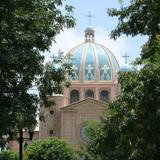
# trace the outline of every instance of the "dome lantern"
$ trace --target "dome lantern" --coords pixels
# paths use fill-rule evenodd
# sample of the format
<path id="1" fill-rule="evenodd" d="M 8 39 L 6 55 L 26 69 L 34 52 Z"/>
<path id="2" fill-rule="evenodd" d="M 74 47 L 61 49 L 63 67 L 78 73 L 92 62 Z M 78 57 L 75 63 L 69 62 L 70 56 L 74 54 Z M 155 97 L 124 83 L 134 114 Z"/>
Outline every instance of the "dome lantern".
<path id="1" fill-rule="evenodd" d="M 91 26 L 91 18 L 95 16 L 94 15 L 93 16 L 89 10 L 89 14 L 85 16 L 87 17 L 89 21 L 89 25 L 85 30 L 85 42 L 94 42 L 94 35 L 95 31 L 94 30 Z"/>
<path id="2" fill-rule="evenodd" d="M 93 28 L 91 27 L 87 27 L 85 30 L 85 42 L 94 42 L 94 36 L 95 32 Z"/>

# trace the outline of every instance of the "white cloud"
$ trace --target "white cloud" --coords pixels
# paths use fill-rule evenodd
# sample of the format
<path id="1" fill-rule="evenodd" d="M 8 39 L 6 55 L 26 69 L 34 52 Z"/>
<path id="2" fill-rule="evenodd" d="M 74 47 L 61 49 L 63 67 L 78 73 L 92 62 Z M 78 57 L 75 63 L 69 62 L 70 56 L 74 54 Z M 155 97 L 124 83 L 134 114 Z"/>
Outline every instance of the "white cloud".
<path id="1" fill-rule="evenodd" d="M 79 36 L 75 29 L 65 29 L 64 31 L 59 34 L 56 38 L 56 43 L 53 43 L 51 47 L 50 48 L 50 52 L 46 52 L 44 53 L 45 57 L 45 61 L 51 60 L 51 56 L 54 54 L 57 54 L 59 50 L 65 53 L 65 54 L 76 45 L 82 43 L 83 41 L 83 36 Z"/>
<path id="2" fill-rule="evenodd" d="M 96 40 L 96 42 L 101 44 L 108 48 L 115 56 L 117 59 L 120 65 L 124 64 L 124 58 L 121 56 L 124 55 L 126 53 L 128 53 L 131 49 L 132 48 L 123 37 L 118 38 L 116 41 L 112 39 L 110 39 L 109 35 L 110 33 L 105 29 L 101 27 L 98 26 L 95 28 L 96 32 L 96 36 L 95 34 Z"/>
<path id="3" fill-rule="evenodd" d="M 76 45 L 84 42 L 84 35 L 83 31 L 80 33 L 76 32 L 76 30 L 74 29 L 70 29 L 68 30 L 66 29 L 57 36 L 56 41 L 56 45 L 54 42 L 52 45 L 50 49 L 50 52 L 46 52 L 45 55 L 45 61 L 46 61 L 50 60 L 52 55 L 57 53 L 59 49 L 60 50 L 64 52 L 65 53 L 66 53 Z M 110 39 L 109 36 L 109 32 L 103 28 L 98 26 L 96 27 L 95 28 L 95 41 L 98 43 L 103 45 L 113 52 L 113 53 L 116 57 L 119 63 L 122 64 L 124 63 L 124 60 L 121 55 L 123 55 L 131 50 L 132 47 L 127 44 L 126 40 L 122 37 L 115 41 Z"/>

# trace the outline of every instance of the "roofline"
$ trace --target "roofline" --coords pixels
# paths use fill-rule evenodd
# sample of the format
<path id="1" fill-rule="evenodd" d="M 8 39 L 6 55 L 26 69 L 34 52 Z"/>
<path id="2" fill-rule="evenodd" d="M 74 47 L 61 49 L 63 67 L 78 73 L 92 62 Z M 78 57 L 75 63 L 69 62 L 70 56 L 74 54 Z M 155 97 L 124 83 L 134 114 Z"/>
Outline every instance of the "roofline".
<path id="1" fill-rule="evenodd" d="M 95 99 L 90 97 L 86 98 L 82 100 L 78 101 L 68 105 L 61 108 L 59 109 L 64 109 L 72 106 L 86 101 L 91 100 L 96 102 L 100 104 L 102 104 L 106 106 L 106 103 Z"/>

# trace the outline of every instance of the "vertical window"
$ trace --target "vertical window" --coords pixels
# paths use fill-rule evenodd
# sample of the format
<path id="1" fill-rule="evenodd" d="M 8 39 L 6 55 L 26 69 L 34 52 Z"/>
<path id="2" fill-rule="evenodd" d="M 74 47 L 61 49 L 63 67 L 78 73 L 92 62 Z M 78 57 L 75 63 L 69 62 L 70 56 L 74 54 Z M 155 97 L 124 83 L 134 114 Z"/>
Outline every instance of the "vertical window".
<path id="1" fill-rule="evenodd" d="M 51 136 L 53 136 L 54 132 L 53 130 L 49 130 L 50 137 Z"/>
<path id="2" fill-rule="evenodd" d="M 85 94 L 86 99 L 87 97 L 91 97 L 94 98 L 94 92 L 91 90 L 87 90 Z"/>
<path id="3" fill-rule="evenodd" d="M 103 90 L 102 92 L 101 90 L 100 96 L 100 100 L 104 102 L 108 102 L 109 100 L 109 92 L 105 90 Z"/>
<path id="4" fill-rule="evenodd" d="M 88 140 L 87 131 L 87 126 L 83 126 L 82 128 L 81 126 L 80 133 L 80 137 L 82 141 L 87 141 Z"/>
<path id="5" fill-rule="evenodd" d="M 72 103 L 78 101 L 79 101 L 79 92 L 76 90 L 72 90 L 70 94 L 70 103 Z"/>

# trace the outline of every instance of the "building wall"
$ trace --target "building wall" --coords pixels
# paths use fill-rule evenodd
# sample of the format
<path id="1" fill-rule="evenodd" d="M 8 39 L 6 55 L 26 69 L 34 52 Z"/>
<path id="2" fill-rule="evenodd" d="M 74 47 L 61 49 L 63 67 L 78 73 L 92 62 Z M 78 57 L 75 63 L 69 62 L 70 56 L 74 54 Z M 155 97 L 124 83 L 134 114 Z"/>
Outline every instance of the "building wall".
<path id="1" fill-rule="evenodd" d="M 75 146 L 78 146 L 79 144 L 78 138 L 75 136 L 79 134 L 77 127 L 79 128 L 82 123 L 82 118 L 84 121 L 92 119 L 98 120 L 100 116 L 102 113 L 104 109 L 104 107 L 100 107 L 106 104 L 97 101 L 100 101 L 100 94 L 102 90 L 107 90 L 109 93 L 109 101 L 111 101 L 115 99 L 118 94 L 117 93 L 118 84 L 108 83 L 110 84 L 102 83 L 87 83 L 83 84 L 77 83 L 73 83 L 71 87 L 69 88 L 65 88 L 64 91 L 64 96 L 54 96 L 50 97 L 50 99 L 54 99 L 56 104 L 56 105 L 48 109 L 42 107 L 42 113 L 43 111 L 45 116 L 45 120 L 44 122 L 40 122 L 39 129 L 39 138 L 42 139 L 52 137 L 60 137 L 65 139 L 69 142 Z M 80 101 L 73 104 L 70 104 L 70 94 L 73 89 L 75 89 L 79 91 L 80 95 Z M 86 100 L 85 93 L 88 89 L 90 89 L 94 91 L 95 98 L 93 99 L 97 100 L 89 103 L 84 100 Z M 53 114 L 49 113 L 53 110 Z M 91 108 L 90 106 L 92 106 L 92 110 Z"/>
<path id="2" fill-rule="evenodd" d="M 105 111 L 106 106 L 105 104 L 94 100 L 95 99 L 89 98 L 79 103 L 76 103 L 68 107 L 62 109 L 61 114 L 61 138 L 63 138 L 69 142 L 75 148 L 77 148 L 85 143 L 81 138 L 80 134 L 80 130 L 83 125 L 85 125 L 85 122 L 89 120 L 93 120 L 98 121 L 100 117 L 101 114 L 102 116 L 104 109 Z"/>
<path id="3" fill-rule="evenodd" d="M 51 108 L 47 108 L 41 107 L 41 111 L 44 116 L 44 121 L 40 121 L 39 124 L 39 137 L 40 139 L 44 139 L 50 137 L 56 136 L 58 137 L 60 133 L 60 127 L 59 122 L 60 124 L 60 117 L 59 119 L 60 114 L 59 112 L 61 107 L 65 106 L 64 105 L 64 96 L 51 96 L 53 97 L 49 97 L 49 99 L 53 99 L 54 100 L 56 105 L 54 106 L 49 107 Z"/>

